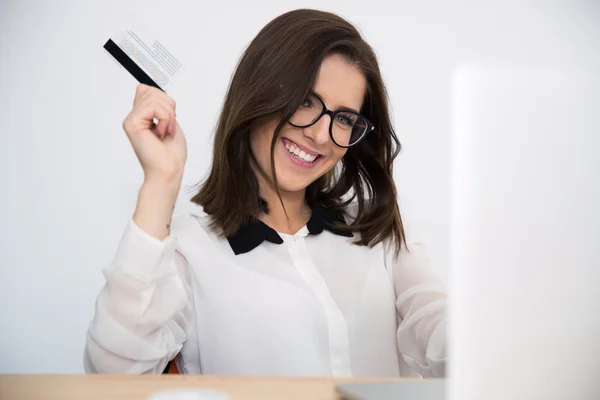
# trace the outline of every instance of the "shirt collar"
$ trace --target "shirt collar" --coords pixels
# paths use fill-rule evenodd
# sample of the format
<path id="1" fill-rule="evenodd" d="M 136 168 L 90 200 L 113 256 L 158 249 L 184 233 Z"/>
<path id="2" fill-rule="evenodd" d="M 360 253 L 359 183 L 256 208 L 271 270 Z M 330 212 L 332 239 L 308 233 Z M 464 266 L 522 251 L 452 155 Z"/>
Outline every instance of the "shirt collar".
<path id="1" fill-rule="evenodd" d="M 279 234 L 273 229 L 258 219 L 254 217 L 249 223 L 241 227 L 239 231 L 227 237 L 227 239 L 233 251 L 237 255 L 249 252 L 260 245 L 264 240 L 276 244 L 282 244 L 283 240 Z M 352 233 L 335 228 L 332 224 L 337 223 L 347 225 L 341 213 L 336 213 L 321 206 L 317 206 L 313 208 L 311 217 L 306 226 L 310 235 L 317 235 L 326 230 L 337 235 L 348 237 L 353 237 Z"/>

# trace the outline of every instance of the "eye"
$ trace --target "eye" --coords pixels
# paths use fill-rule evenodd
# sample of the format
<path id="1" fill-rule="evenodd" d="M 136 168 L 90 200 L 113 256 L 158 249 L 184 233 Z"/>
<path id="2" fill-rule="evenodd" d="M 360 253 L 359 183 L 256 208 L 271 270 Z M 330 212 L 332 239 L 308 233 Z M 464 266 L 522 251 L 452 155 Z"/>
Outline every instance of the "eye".
<path id="1" fill-rule="evenodd" d="M 336 116 L 336 120 L 341 123 L 349 127 L 353 127 L 355 125 L 356 121 L 356 117 L 352 115 L 344 114 L 339 114 Z"/>
<path id="2" fill-rule="evenodd" d="M 314 103 L 313 102 L 311 98 L 307 97 L 304 101 L 302 105 L 303 107 L 310 108 L 312 107 Z"/>

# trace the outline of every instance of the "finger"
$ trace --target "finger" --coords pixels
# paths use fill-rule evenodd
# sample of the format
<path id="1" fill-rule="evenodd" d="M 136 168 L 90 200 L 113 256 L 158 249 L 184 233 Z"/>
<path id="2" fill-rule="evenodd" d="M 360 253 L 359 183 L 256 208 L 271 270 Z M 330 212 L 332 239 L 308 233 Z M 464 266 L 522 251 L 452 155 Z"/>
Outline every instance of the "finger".
<path id="1" fill-rule="evenodd" d="M 158 96 L 153 97 L 153 100 L 159 103 L 172 113 L 175 117 L 176 113 L 176 105 L 175 101 L 171 98 L 161 93 L 161 95 L 156 95 Z"/>
<path id="2" fill-rule="evenodd" d="M 141 100 L 145 97 L 150 87 L 147 85 L 143 84 L 139 84 L 136 89 L 136 92 L 134 98 L 134 104 L 138 103 Z"/>
<path id="3" fill-rule="evenodd" d="M 136 90 L 136 95 L 135 99 L 134 104 L 138 104 L 143 102 L 151 98 L 159 97 L 165 94 L 160 90 L 155 87 L 144 84 L 139 84 Z"/>
<path id="4" fill-rule="evenodd" d="M 165 92 L 161 92 L 161 96 L 168 105 L 175 109 L 176 107 L 176 101 Z"/>
<path id="5" fill-rule="evenodd" d="M 175 133 L 176 127 L 176 120 L 177 116 L 176 113 L 175 108 L 174 108 L 170 104 L 166 105 L 167 110 L 171 113 L 171 117 L 169 126 L 168 127 L 168 133 L 172 135 L 176 134 Z"/>
<path id="6" fill-rule="evenodd" d="M 154 103 L 158 103 L 162 104 L 165 108 L 169 109 L 175 112 L 176 106 L 176 102 L 171 98 L 161 91 L 153 87 L 148 87 L 148 90 L 142 93 L 140 98 L 138 101 L 140 107 L 144 107 L 148 104 Z"/>
<path id="7" fill-rule="evenodd" d="M 157 103 L 153 105 L 154 110 L 153 115 L 154 118 L 158 119 L 158 124 L 156 128 L 156 131 L 162 139 L 166 135 L 170 126 L 172 121 L 175 119 L 174 114 L 171 110 L 167 109 L 163 104 Z"/>
<path id="8" fill-rule="evenodd" d="M 156 101 L 162 105 L 167 109 L 174 114 L 176 113 L 176 105 L 174 101 L 172 99 L 164 97 L 159 97 L 155 99 L 157 100 Z"/>
<path id="9" fill-rule="evenodd" d="M 172 135 L 175 133 L 176 125 L 176 108 L 175 110 L 176 104 L 171 98 L 163 96 L 156 96 L 153 100 L 159 104 L 170 113 L 170 121 L 167 127 L 167 133 Z"/>
<path id="10" fill-rule="evenodd" d="M 141 95 L 148 90 L 149 86 L 145 84 L 141 83 L 137 85 L 136 90 L 136 94 L 137 96 Z"/>

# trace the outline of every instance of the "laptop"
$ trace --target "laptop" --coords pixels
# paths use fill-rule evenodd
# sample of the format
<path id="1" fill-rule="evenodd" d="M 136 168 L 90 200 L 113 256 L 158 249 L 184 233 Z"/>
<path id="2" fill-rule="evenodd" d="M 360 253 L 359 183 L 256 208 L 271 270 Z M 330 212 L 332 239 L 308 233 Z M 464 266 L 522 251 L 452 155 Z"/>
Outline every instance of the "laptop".
<path id="1" fill-rule="evenodd" d="M 440 400 L 445 398 L 446 386 L 445 379 L 435 379 L 431 380 L 407 381 L 356 383 L 346 383 L 337 385 L 337 392 L 342 400 L 401 400 L 405 399 L 432 400 Z"/>
<path id="2" fill-rule="evenodd" d="M 466 66 L 457 70 L 453 80 L 453 110 L 450 224 L 450 314 L 448 379 L 405 382 L 340 384 L 337 391 L 342 398 L 354 400 L 465 400 L 600 399 L 600 288 L 600 70 L 581 67 L 504 67 Z"/>

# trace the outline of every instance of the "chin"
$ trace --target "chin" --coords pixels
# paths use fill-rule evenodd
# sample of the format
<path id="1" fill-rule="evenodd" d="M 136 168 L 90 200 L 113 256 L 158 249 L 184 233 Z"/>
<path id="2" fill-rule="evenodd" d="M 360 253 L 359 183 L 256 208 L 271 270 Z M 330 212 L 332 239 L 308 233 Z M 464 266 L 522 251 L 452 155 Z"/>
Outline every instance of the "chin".
<path id="1" fill-rule="evenodd" d="M 298 192 L 305 190 L 313 181 L 301 182 L 297 180 L 288 179 L 284 179 L 278 178 L 278 183 L 280 191 L 291 193 Z"/>

